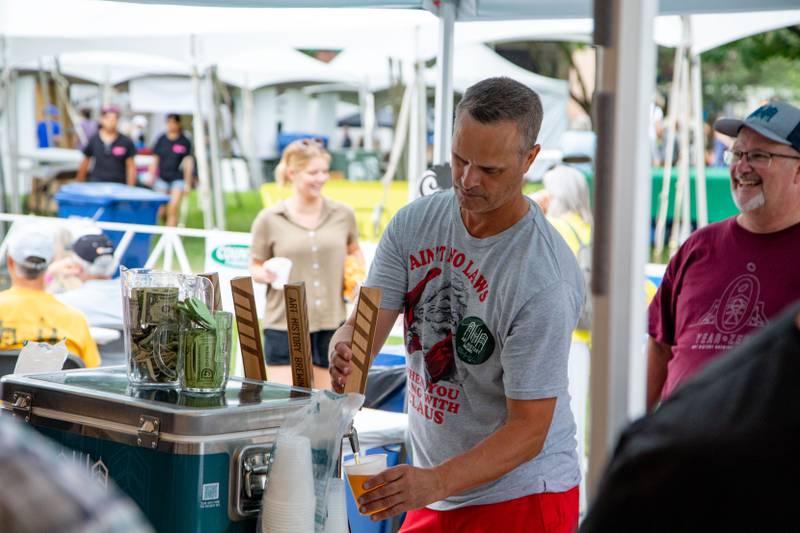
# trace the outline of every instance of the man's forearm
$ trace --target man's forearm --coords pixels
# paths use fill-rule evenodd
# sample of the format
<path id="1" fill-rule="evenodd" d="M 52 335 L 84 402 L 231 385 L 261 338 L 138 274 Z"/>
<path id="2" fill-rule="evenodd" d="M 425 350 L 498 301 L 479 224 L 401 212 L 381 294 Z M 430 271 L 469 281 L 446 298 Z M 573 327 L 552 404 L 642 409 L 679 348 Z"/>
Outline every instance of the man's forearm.
<path id="1" fill-rule="evenodd" d="M 668 368 L 668 363 L 672 355 L 671 348 L 667 345 L 660 343 L 651 337 L 648 339 L 647 352 L 647 378 L 646 407 L 649 412 L 657 406 L 661 398 L 663 388 L 667 378 Z"/>
<path id="2" fill-rule="evenodd" d="M 137 182 L 137 170 L 135 165 L 132 161 L 128 164 L 127 169 L 127 184 L 130 186 L 135 186 Z"/>
<path id="3" fill-rule="evenodd" d="M 455 495 L 495 480 L 522 464 L 536 457 L 542 450 L 550 423 L 545 430 L 532 431 L 530 422 L 525 419 L 507 422 L 473 448 L 462 454 L 452 458 L 433 468 L 441 479 L 446 497 Z"/>
<path id="4" fill-rule="evenodd" d="M 89 161 L 86 157 L 81 163 L 76 174 L 76 181 L 81 182 L 85 181 L 87 176 L 89 165 Z"/>

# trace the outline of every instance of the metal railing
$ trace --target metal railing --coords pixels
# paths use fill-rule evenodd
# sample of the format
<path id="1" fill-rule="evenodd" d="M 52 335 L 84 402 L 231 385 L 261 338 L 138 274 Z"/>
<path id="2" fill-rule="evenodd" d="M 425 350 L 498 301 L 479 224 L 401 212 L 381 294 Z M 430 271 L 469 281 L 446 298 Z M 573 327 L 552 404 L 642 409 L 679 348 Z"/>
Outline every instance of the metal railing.
<path id="1" fill-rule="evenodd" d="M 163 258 L 162 269 L 172 271 L 175 258 L 181 272 L 188 274 L 193 272 L 182 241 L 182 237 L 206 238 L 212 235 L 220 237 L 228 236 L 234 238 L 241 238 L 250 234 L 239 232 L 234 232 L 218 230 L 209 230 L 137 224 L 101 221 L 80 217 L 62 218 L 0 213 L 0 222 L 21 223 L 34 223 L 68 227 L 76 233 L 88 233 L 92 229 L 124 232 L 114 251 L 114 267 L 119 266 L 121 260 L 136 234 L 147 234 L 159 236 L 158 240 L 149 255 L 144 266 L 146 268 L 152 268 Z M 0 243 L 0 257 L 4 256 L 7 245 L 7 232 Z"/>

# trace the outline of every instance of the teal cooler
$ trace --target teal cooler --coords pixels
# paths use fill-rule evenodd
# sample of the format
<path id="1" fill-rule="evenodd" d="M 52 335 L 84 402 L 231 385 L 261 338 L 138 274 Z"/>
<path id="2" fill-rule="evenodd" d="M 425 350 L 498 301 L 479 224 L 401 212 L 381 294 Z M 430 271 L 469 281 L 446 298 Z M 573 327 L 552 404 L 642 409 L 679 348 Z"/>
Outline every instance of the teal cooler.
<path id="1" fill-rule="evenodd" d="M 187 396 L 173 389 L 146 389 L 129 387 L 124 367 L 106 367 L 21 376 L 6 375 L 0 383 L 3 411 L 14 413 L 60 445 L 63 460 L 75 463 L 86 470 L 95 481 L 104 486 L 111 479 L 134 500 L 159 532 L 228 532 L 255 531 L 273 441 L 285 417 L 309 404 L 310 391 L 271 383 L 231 378 L 224 393 L 208 396 Z"/>
<path id="2" fill-rule="evenodd" d="M 58 204 L 58 216 L 62 218 L 75 217 L 85 217 L 100 221 L 150 225 L 156 224 L 158 209 L 169 201 L 169 196 L 146 189 L 115 183 L 95 182 L 97 183 L 74 183 L 61 188 L 54 198 Z M 144 267 L 150 252 L 151 234 L 139 233 L 133 237 L 120 263 L 129 268 Z M 116 246 L 125 234 L 120 231 L 103 231 Z"/>

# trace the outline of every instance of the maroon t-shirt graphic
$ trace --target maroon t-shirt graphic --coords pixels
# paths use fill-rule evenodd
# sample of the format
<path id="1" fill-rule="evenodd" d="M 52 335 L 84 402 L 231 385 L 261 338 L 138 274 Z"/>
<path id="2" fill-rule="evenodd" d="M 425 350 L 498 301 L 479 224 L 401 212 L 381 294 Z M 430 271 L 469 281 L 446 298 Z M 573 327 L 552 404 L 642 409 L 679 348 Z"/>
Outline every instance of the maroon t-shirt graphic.
<path id="1" fill-rule="evenodd" d="M 763 326 L 786 306 L 800 298 L 800 276 L 797 269 L 800 264 L 800 224 L 769 234 L 754 234 L 742 228 L 733 217 L 698 230 L 689 238 L 670 262 L 659 290 L 649 308 L 649 334 L 658 341 L 672 346 L 673 357 L 668 364 L 668 375 L 661 397 L 667 398 L 681 382 L 693 375 L 714 358 L 739 344 L 748 333 Z"/>

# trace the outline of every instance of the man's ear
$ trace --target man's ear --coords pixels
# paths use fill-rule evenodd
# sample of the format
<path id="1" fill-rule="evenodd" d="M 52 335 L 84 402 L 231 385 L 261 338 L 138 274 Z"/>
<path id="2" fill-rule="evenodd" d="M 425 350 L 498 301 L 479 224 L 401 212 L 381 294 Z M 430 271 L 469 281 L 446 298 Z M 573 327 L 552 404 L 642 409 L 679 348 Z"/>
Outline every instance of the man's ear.
<path id="1" fill-rule="evenodd" d="M 527 173 L 534 161 L 540 152 L 541 148 L 541 145 L 537 144 L 529 151 L 528 151 L 525 157 L 526 159 L 524 167 L 525 169 L 525 173 Z"/>

